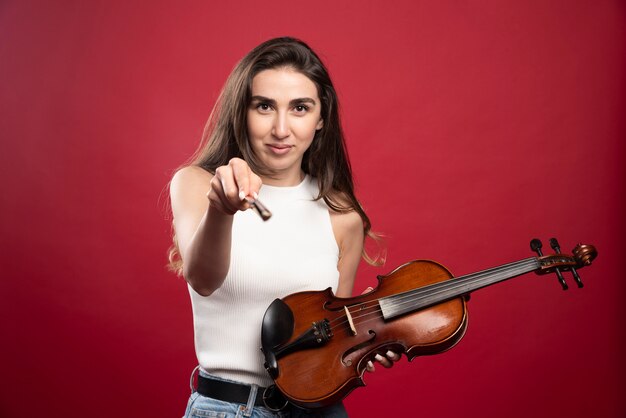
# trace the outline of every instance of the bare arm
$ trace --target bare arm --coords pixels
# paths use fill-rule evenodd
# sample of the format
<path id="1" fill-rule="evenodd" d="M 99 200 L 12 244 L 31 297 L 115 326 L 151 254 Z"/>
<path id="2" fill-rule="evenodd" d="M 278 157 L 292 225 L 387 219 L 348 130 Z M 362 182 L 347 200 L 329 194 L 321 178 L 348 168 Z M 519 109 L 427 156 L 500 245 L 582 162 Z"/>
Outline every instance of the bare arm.
<path id="1" fill-rule="evenodd" d="M 336 295 L 340 297 L 351 297 L 357 270 L 362 254 L 364 237 L 363 224 L 360 216 L 354 211 L 346 213 L 339 213 L 331 211 L 331 221 L 333 229 L 339 248 L 339 253 L 338 270 L 340 274 L 339 279 L 339 283 Z"/>
<path id="2" fill-rule="evenodd" d="M 260 189 L 261 180 L 251 172 L 243 160 L 235 159 L 227 166 L 218 167 L 215 176 L 199 167 L 192 166 L 186 167 L 177 172 L 172 179 L 170 189 L 171 203 L 178 246 L 183 263 L 183 275 L 194 290 L 203 296 L 207 296 L 220 287 L 227 274 L 230 262 L 231 238 L 233 215 L 237 210 L 246 210 L 249 206 L 240 196 L 252 195 Z"/>

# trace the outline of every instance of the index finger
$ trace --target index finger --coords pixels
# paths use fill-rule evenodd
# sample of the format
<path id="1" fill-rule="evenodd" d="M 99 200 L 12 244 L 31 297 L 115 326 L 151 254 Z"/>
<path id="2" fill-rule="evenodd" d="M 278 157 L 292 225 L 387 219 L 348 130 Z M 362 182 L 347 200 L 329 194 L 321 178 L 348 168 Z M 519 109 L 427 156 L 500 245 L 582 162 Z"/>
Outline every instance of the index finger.
<path id="1" fill-rule="evenodd" d="M 233 172 L 233 176 L 237 185 L 239 193 L 239 198 L 243 201 L 250 192 L 250 177 L 252 172 L 247 164 L 243 160 L 237 159 L 232 159 L 229 164 Z"/>

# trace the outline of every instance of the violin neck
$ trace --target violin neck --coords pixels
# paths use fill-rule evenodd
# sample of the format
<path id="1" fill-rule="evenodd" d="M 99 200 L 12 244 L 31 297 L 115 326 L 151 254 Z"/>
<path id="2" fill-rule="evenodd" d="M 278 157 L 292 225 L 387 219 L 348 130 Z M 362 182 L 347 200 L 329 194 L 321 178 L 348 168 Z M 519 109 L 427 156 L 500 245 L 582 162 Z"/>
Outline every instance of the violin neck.
<path id="1" fill-rule="evenodd" d="M 447 280 L 394 295 L 381 298 L 379 301 L 384 319 L 389 319 L 450 300 L 470 293 L 476 290 L 516 277 L 540 269 L 540 263 L 537 257 L 532 257 L 526 259 L 470 274 Z"/>

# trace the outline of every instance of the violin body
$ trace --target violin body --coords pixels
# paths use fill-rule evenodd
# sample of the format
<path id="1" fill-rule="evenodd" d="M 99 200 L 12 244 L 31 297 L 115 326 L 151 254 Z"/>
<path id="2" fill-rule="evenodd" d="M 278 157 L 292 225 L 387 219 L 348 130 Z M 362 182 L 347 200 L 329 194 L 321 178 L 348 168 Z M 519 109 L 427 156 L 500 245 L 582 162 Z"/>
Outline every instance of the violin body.
<path id="1" fill-rule="evenodd" d="M 594 247 L 578 245 L 575 249 L 575 256 L 555 255 L 534 257 L 457 278 L 439 263 L 425 260 L 412 261 L 397 268 L 388 275 L 378 277 L 379 284 L 372 292 L 351 298 L 337 298 L 330 289 L 296 293 L 274 301 L 267 310 L 262 324 L 262 350 L 266 360 L 265 365 L 277 388 L 289 402 L 307 408 L 323 407 L 338 402 L 356 388 L 365 385 L 362 377 L 368 361 L 373 360 L 376 354 L 384 355 L 389 350 L 405 354 L 410 361 L 417 356 L 441 353 L 455 346 L 465 334 L 468 321 L 466 302 L 470 292 L 532 271 L 539 274 L 557 272 L 571 270 L 579 282 L 575 268 L 589 265 L 597 253 Z"/>
<path id="2" fill-rule="evenodd" d="M 432 261 L 413 261 L 397 269 L 387 276 L 378 278 L 379 283 L 376 289 L 364 295 L 351 298 L 339 298 L 334 296 L 331 290 L 302 292 L 287 296 L 281 301 L 293 312 L 298 312 L 294 318 L 291 338 L 283 343 L 289 344 L 310 329 L 313 322 L 326 318 L 332 324 L 338 324 L 332 331 L 334 335 L 325 346 L 294 351 L 279 361 L 280 372 L 275 380 L 276 386 L 294 403 L 302 406 L 315 407 L 336 403 L 357 387 L 365 385 L 362 378 L 368 361 L 373 361 L 377 353 L 384 356 L 387 350 L 406 354 L 410 360 L 419 355 L 440 353 L 454 346 L 464 334 L 467 323 L 467 313 L 465 301 L 460 297 L 421 311 L 413 315 L 406 315 L 386 324 L 382 317 L 368 311 L 378 298 L 396 294 L 437 282 L 451 279 L 452 275 L 446 268 Z M 345 320 L 346 316 L 344 306 L 352 305 L 363 307 L 351 313 L 356 334 Z"/>

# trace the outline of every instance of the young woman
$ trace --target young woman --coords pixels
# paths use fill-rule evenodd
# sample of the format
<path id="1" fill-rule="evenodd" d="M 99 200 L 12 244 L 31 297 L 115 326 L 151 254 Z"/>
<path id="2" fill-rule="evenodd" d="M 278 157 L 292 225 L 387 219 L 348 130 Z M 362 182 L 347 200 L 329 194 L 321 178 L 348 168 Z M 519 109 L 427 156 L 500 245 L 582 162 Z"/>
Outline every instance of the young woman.
<path id="1" fill-rule="evenodd" d="M 259 45 L 239 62 L 229 77 L 209 119 L 201 147 L 193 161 L 174 175 L 170 189 L 175 239 L 170 255 L 173 267 L 183 275 L 189 285 L 193 309 L 196 351 L 200 367 L 197 391 L 192 393 L 185 416 L 290 416 L 313 416 L 336 417 L 347 416 L 342 404 L 311 412 L 293 407 L 275 414 L 263 406 L 262 391 L 273 382 L 264 369 L 260 343 L 261 322 L 265 311 L 273 300 L 298 291 L 332 288 L 338 297 L 351 297 L 357 267 L 362 256 L 364 239 L 370 232 L 370 221 L 356 198 L 339 117 L 337 96 L 326 69 L 318 57 L 304 42 L 291 38 L 276 38 Z M 256 199 L 272 211 L 273 215 L 266 223 L 249 208 Z M 400 356 L 388 352 L 388 357 L 378 356 L 377 360 L 387 368 Z M 207 415 L 211 411 L 227 415 Z"/>

